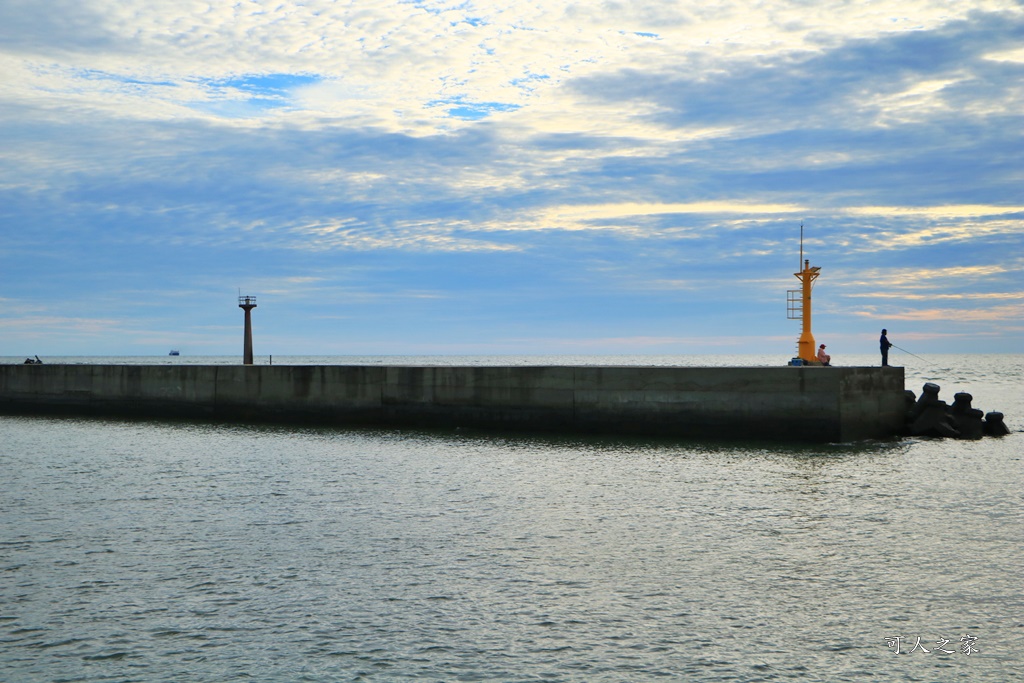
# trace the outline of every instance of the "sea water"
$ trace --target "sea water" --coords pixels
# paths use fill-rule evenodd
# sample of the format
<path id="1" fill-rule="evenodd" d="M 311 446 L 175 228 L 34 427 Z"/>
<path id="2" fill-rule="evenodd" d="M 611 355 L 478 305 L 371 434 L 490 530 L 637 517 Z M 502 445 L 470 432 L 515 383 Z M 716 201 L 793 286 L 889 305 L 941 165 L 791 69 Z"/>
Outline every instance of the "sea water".
<path id="1" fill-rule="evenodd" d="M 1003 411 L 1013 434 L 976 441 L 913 438 L 815 446 L 422 431 L 321 429 L 163 421 L 0 416 L 0 681 L 789 681 L 1021 681 L 1024 646 L 1022 464 L 1024 355 L 905 357 L 908 388 L 918 392 L 925 381 L 938 383 L 947 402 L 957 390 L 971 392 L 977 409 Z M 445 364 L 783 365 L 788 358 L 668 357 L 274 357 L 273 363 Z M 238 363 L 238 359 L 181 357 L 43 359 L 48 362 Z"/>

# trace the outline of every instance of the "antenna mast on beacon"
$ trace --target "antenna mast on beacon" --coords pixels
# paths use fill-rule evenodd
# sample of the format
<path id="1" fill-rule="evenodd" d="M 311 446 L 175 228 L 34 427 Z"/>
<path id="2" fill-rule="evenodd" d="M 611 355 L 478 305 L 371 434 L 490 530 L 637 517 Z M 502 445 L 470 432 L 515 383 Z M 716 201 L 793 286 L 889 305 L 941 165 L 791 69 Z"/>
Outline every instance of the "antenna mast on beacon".
<path id="1" fill-rule="evenodd" d="M 244 365 L 253 365 L 253 348 L 252 333 L 251 310 L 257 306 L 256 301 L 256 296 L 239 296 L 239 307 L 243 309 L 245 314 L 243 361 Z"/>

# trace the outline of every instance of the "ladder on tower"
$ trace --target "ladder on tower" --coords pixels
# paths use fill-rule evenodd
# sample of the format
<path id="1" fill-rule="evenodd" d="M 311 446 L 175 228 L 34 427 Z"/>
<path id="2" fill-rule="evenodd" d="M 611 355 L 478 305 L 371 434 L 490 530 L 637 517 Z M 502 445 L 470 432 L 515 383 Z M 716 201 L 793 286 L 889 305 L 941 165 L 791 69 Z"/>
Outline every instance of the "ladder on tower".
<path id="1" fill-rule="evenodd" d="M 801 290 L 787 290 L 787 319 L 802 319 L 803 311 L 803 299 Z"/>

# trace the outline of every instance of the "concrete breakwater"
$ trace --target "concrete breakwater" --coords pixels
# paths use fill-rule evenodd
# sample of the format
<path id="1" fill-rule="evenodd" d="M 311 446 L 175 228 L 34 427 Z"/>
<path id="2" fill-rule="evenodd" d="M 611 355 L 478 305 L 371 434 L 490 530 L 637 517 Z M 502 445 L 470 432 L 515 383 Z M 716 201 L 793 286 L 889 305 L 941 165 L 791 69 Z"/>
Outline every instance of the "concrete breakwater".
<path id="1" fill-rule="evenodd" d="M 7 413 L 68 413 L 121 416 L 182 417 L 251 421 L 308 422 L 347 426 L 446 427 L 821 442 L 833 442 L 897 436 L 905 425 L 904 369 L 889 367 L 746 367 L 520 366 L 348 366 L 84 365 L 0 365 L 0 411 Z"/>

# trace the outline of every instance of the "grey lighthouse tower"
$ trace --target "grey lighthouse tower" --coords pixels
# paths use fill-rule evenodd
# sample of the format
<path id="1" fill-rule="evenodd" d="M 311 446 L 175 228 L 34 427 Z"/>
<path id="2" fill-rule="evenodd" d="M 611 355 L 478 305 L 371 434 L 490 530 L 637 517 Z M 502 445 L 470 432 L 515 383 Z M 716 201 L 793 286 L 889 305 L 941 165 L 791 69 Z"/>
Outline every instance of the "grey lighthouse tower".
<path id="1" fill-rule="evenodd" d="M 256 301 L 256 296 L 239 296 L 239 307 L 245 311 L 244 334 L 243 365 L 253 365 L 253 348 L 252 333 L 251 310 L 257 306 Z"/>

